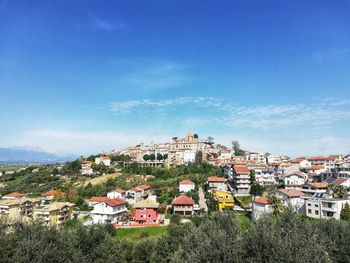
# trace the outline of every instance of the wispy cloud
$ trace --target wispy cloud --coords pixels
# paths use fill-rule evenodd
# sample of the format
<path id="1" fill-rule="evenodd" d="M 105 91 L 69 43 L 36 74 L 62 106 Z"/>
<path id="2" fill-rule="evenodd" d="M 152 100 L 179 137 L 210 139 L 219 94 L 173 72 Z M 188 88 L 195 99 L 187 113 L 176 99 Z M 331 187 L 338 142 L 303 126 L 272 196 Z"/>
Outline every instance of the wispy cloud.
<path id="1" fill-rule="evenodd" d="M 326 106 L 325 103 L 308 105 L 301 104 L 291 105 L 273 105 L 251 106 L 240 106 L 225 100 L 213 97 L 182 97 L 173 99 L 157 100 L 146 99 L 138 100 L 119 101 L 110 103 L 109 110 L 114 113 L 123 114 L 135 113 L 140 114 L 146 114 L 150 111 L 157 115 L 157 112 L 165 113 L 176 110 L 177 114 L 188 116 L 180 120 L 184 125 L 192 123 L 201 126 L 211 124 L 223 126 L 267 129 L 302 126 L 316 128 L 324 127 L 329 127 L 335 123 L 342 121 L 350 121 L 350 110 L 341 106 L 349 104 L 347 100 L 333 101 L 329 101 Z M 184 107 L 185 106 L 190 107 L 191 111 Z"/>
<path id="2" fill-rule="evenodd" d="M 84 23 L 75 26 L 78 29 L 94 30 L 107 31 L 115 31 L 124 29 L 126 26 L 126 24 L 121 22 L 117 20 L 111 21 L 109 21 L 96 15 L 92 14 L 91 16 L 90 14 L 88 21 Z"/>

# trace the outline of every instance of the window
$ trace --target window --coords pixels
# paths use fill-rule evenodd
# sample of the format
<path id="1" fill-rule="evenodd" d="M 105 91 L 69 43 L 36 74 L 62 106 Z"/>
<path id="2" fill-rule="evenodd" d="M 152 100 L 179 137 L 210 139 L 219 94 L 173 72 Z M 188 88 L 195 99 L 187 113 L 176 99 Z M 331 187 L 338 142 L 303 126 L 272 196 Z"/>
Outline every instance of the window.
<path id="1" fill-rule="evenodd" d="M 312 213 L 311 209 L 308 209 L 308 213 L 311 214 Z"/>
<path id="2" fill-rule="evenodd" d="M 148 215 L 149 218 L 151 218 L 151 215 Z"/>
<path id="3" fill-rule="evenodd" d="M 317 204 L 315 204 L 315 207 L 319 207 L 319 205 Z"/>
<path id="4" fill-rule="evenodd" d="M 310 202 L 309 204 L 308 202 L 308 206 L 311 206 Z"/>
<path id="5" fill-rule="evenodd" d="M 319 215 L 319 211 L 317 210 L 315 210 L 315 214 L 318 215 Z"/>

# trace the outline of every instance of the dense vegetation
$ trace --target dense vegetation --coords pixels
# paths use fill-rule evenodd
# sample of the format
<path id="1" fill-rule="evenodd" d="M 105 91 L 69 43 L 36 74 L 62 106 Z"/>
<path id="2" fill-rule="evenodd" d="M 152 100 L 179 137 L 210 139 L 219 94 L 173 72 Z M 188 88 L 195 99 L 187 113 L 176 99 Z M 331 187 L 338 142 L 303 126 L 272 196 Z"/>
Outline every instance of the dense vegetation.
<path id="1" fill-rule="evenodd" d="M 108 225 L 102 226 L 94 226 L 87 228 L 74 221 L 58 229 L 42 227 L 38 225 L 28 225 L 18 224 L 11 226 L 0 224 L 0 248 L 1 262 L 144 262 L 174 262 L 316 262 L 350 262 L 350 223 L 345 221 L 321 220 L 311 220 L 296 214 L 289 210 L 277 216 L 271 214 L 254 223 L 249 229 L 242 228 L 237 217 L 233 214 L 213 214 L 209 216 L 198 218 L 191 223 L 183 225 L 173 223 L 168 227 L 168 231 L 157 238 L 153 238 L 145 235 L 137 241 L 131 241 L 117 238 L 119 230 L 115 230 Z"/>

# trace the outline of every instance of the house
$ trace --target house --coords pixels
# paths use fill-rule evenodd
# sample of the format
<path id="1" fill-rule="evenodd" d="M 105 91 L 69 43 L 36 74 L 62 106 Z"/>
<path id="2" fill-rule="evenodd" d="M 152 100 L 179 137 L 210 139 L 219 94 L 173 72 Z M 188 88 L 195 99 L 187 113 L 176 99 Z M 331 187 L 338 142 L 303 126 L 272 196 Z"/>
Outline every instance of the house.
<path id="1" fill-rule="evenodd" d="M 288 161 L 293 165 L 295 165 L 301 168 L 311 168 L 312 163 L 309 161 L 305 159 L 299 158 L 301 159 L 296 159 Z"/>
<path id="2" fill-rule="evenodd" d="M 96 157 L 95 159 L 95 163 L 98 164 L 102 164 L 108 167 L 111 165 L 111 161 L 109 157 L 105 156 L 99 156 L 101 157 Z"/>
<path id="3" fill-rule="evenodd" d="M 213 190 L 213 197 L 217 204 L 219 211 L 223 211 L 228 208 L 233 208 L 234 206 L 234 200 L 233 196 L 230 192 L 215 190 Z"/>
<path id="4" fill-rule="evenodd" d="M 95 196 L 91 197 L 92 198 L 86 200 L 86 201 L 88 205 L 88 206 L 93 207 L 95 207 L 93 206 L 99 203 L 107 201 L 110 198 L 106 197 L 98 197 Z"/>
<path id="5" fill-rule="evenodd" d="M 181 195 L 178 197 L 174 198 L 172 202 L 173 214 L 177 214 L 185 216 L 192 216 L 194 213 L 194 207 L 195 203 L 193 199 L 185 195 Z"/>
<path id="6" fill-rule="evenodd" d="M 306 182 L 308 178 L 306 174 L 304 173 L 298 172 L 296 172 L 291 174 L 285 175 L 284 180 L 284 184 L 286 188 L 299 188 L 306 183 Z"/>
<path id="7" fill-rule="evenodd" d="M 142 199 L 147 199 L 152 193 L 150 185 L 144 184 L 133 188 L 126 192 L 125 199 L 128 203 L 133 205 L 134 204 Z"/>
<path id="8" fill-rule="evenodd" d="M 209 191 L 214 190 L 226 191 L 227 190 L 227 186 L 225 182 L 225 178 L 213 176 L 207 178 L 207 183 L 208 189 Z"/>
<path id="9" fill-rule="evenodd" d="M 269 197 L 275 196 L 281 200 L 284 206 L 290 207 L 294 208 L 297 212 L 301 212 L 303 210 L 304 206 L 304 193 L 295 189 L 279 189 L 275 191 L 274 191 L 269 194 Z"/>
<path id="10" fill-rule="evenodd" d="M 264 215 L 270 213 L 274 212 L 273 211 L 272 207 L 269 201 L 268 197 L 257 197 L 252 203 L 252 217 L 254 220 L 258 220 L 260 218 Z"/>
<path id="11" fill-rule="evenodd" d="M 94 172 L 92 168 L 90 167 L 83 167 L 80 169 L 80 173 L 83 175 L 92 175 Z"/>
<path id="12" fill-rule="evenodd" d="M 315 194 L 312 198 L 308 199 L 305 200 L 305 213 L 308 217 L 317 218 L 329 219 L 333 218 L 336 219 L 340 219 L 340 215 L 341 211 L 345 204 L 346 203 L 350 204 L 350 200 L 348 199 L 333 198 L 333 197 L 326 194 Z"/>
<path id="13" fill-rule="evenodd" d="M 141 196 L 144 198 L 146 198 L 152 194 L 151 189 L 151 187 L 149 185 L 145 184 L 141 185 L 136 187 L 142 190 L 142 192 Z"/>
<path id="14" fill-rule="evenodd" d="M 120 188 L 118 188 L 116 189 L 111 192 L 107 193 L 107 198 L 112 199 L 116 198 L 125 199 L 126 193 L 126 191 Z"/>
<path id="15" fill-rule="evenodd" d="M 14 193 L 7 194 L 3 196 L 2 195 L 2 199 L 7 200 L 16 200 L 24 198 L 27 198 L 27 194 L 18 193 L 16 192 L 12 192 Z"/>
<path id="16" fill-rule="evenodd" d="M 350 187 L 350 179 L 348 178 L 338 178 L 334 180 L 329 184 L 332 184 L 334 186 L 342 186 L 347 188 L 348 190 Z"/>
<path id="17" fill-rule="evenodd" d="M 102 202 L 96 203 L 92 212 L 91 210 L 91 216 L 94 224 L 115 223 L 121 221 L 125 218 L 126 218 L 128 211 L 127 206 L 126 208 L 127 203 L 126 201 L 119 198 L 111 199 L 105 198 L 107 199 Z"/>
<path id="18" fill-rule="evenodd" d="M 68 220 L 72 219 L 73 211 L 74 204 L 67 202 L 55 202 L 45 205 L 40 205 L 36 206 L 33 210 L 33 219 L 42 223 L 45 225 L 52 226 L 57 226 Z"/>
<path id="19" fill-rule="evenodd" d="M 63 197 L 65 194 L 63 192 L 56 190 L 52 190 L 47 192 L 46 192 L 41 195 L 41 198 L 44 200 L 53 200 L 55 198 Z"/>
<path id="20" fill-rule="evenodd" d="M 304 193 L 305 196 L 312 196 L 316 193 L 326 193 L 328 188 L 328 186 L 326 183 L 320 182 L 315 182 L 313 183 L 307 183 L 301 186 L 300 191 Z"/>
<path id="21" fill-rule="evenodd" d="M 263 186 L 277 184 L 277 180 L 276 180 L 274 171 L 272 169 L 260 168 L 261 169 L 257 168 L 259 169 L 254 169 L 256 182 Z"/>
<path id="22" fill-rule="evenodd" d="M 133 206 L 136 208 L 135 213 L 135 218 L 134 216 L 135 222 L 136 222 L 140 224 L 156 224 L 158 220 L 158 210 L 157 212 L 159 205 L 160 204 L 153 200 L 149 199 L 145 199 L 138 202 Z"/>
<path id="23" fill-rule="evenodd" d="M 22 198 L 20 199 L 8 199 L 0 200 L 0 218 L 3 219 L 13 222 L 16 222 L 28 219 L 28 218 L 32 218 L 33 210 L 34 207 L 40 203 L 40 199 Z"/>
<path id="24" fill-rule="evenodd" d="M 236 164 L 238 165 L 234 165 L 233 170 L 233 175 L 232 179 L 236 194 L 236 195 L 240 196 L 249 195 L 250 189 L 250 171 L 246 165 Z"/>
<path id="25" fill-rule="evenodd" d="M 179 183 L 179 191 L 182 192 L 189 192 L 193 190 L 195 190 L 195 183 L 189 180 L 184 180 Z"/>

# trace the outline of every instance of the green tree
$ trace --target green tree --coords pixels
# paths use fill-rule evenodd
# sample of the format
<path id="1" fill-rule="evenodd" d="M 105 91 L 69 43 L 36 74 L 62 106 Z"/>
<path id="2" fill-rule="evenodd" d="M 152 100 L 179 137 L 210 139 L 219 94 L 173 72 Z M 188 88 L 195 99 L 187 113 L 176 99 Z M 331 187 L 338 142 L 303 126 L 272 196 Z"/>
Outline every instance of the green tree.
<path id="1" fill-rule="evenodd" d="M 147 162 L 148 161 L 150 160 L 150 156 L 148 154 L 144 154 L 146 155 L 143 155 L 143 160 Z"/>
<path id="2" fill-rule="evenodd" d="M 253 182 L 250 189 L 250 194 L 253 196 L 262 196 L 265 189 L 260 184 L 256 182 Z"/>
<path id="3" fill-rule="evenodd" d="M 342 209 L 340 214 L 340 218 L 343 220 L 350 221 L 350 208 L 349 203 L 345 203 L 344 207 Z"/>
<path id="4" fill-rule="evenodd" d="M 150 160 L 154 161 L 156 158 L 155 154 L 150 154 L 149 156 Z"/>
<path id="5" fill-rule="evenodd" d="M 277 215 L 284 211 L 284 207 L 282 202 L 281 199 L 275 196 L 273 196 L 269 198 L 269 203 L 270 201 L 273 210 L 273 214 Z"/>
<path id="6" fill-rule="evenodd" d="M 163 160 L 163 158 L 164 158 L 162 154 L 158 153 L 157 154 L 156 159 L 159 161 Z"/>

